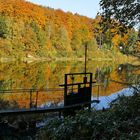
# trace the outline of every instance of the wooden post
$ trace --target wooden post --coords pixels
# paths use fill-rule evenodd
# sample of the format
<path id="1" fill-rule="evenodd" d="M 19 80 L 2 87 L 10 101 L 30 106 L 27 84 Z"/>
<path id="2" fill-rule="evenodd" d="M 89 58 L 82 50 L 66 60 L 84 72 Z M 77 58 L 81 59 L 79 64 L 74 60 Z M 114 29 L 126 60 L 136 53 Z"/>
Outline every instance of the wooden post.
<path id="1" fill-rule="evenodd" d="M 87 59 L 87 43 L 85 46 L 85 78 L 86 76 L 86 67 L 87 61 L 86 63 Z"/>
<path id="2" fill-rule="evenodd" d="M 38 95 L 39 91 L 37 89 L 36 96 L 36 108 L 37 110 L 38 100 Z"/>
<path id="3" fill-rule="evenodd" d="M 92 73 L 90 73 L 90 92 L 92 95 Z M 89 111 L 91 108 L 91 104 L 89 104 Z M 91 99 L 91 94 L 90 96 L 90 101 Z"/>
<path id="4" fill-rule="evenodd" d="M 67 90 L 67 74 L 65 74 L 65 80 L 64 93 L 64 106 L 66 106 L 66 102 Z"/>
<path id="5" fill-rule="evenodd" d="M 30 90 L 30 110 L 32 107 L 32 90 Z"/>

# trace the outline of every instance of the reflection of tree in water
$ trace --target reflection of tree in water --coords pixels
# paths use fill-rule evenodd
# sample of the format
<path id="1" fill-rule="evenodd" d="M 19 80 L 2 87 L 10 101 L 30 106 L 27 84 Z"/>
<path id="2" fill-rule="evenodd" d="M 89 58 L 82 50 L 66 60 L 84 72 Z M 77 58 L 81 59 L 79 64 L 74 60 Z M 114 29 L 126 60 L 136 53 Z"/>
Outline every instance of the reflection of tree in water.
<path id="1" fill-rule="evenodd" d="M 107 87 L 109 83 L 110 75 L 112 71 L 112 68 L 108 66 L 109 67 L 97 68 L 95 74 L 95 78 L 97 81 L 97 83 L 103 83 L 104 88 L 108 88 Z"/>
<path id="2" fill-rule="evenodd" d="M 134 84 L 140 83 L 140 65 L 125 64 L 120 64 L 122 65 L 119 65 L 117 69 L 118 77 L 121 77 L 119 78 L 123 81 L 121 82 L 126 82 L 131 84 L 132 83 L 136 83 Z"/>
<path id="3" fill-rule="evenodd" d="M 30 64 L 22 62 L 18 63 L 14 63 L 14 61 L 11 65 L 11 63 L 5 64 L 0 65 L 1 70 L 0 81 L 0 89 L 10 90 L 13 89 L 23 89 L 27 88 L 32 89 L 42 89 L 47 87 L 52 88 L 57 86 L 61 83 L 62 83 L 64 78 L 63 78 L 65 73 L 76 72 L 82 72 L 82 67 L 81 69 L 82 64 L 80 63 L 71 63 L 73 64 L 66 62 L 50 62 L 52 63 L 47 62 L 33 63 Z"/>
<path id="4" fill-rule="evenodd" d="M 28 63 L 28 64 L 23 62 L 10 64 L 8 63 L 0 65 L 1 69 L 0 78 L 1 83 L 0 85 L 0 89 L 8 89 L 6 90 L 15 89 L 24 89 L 22 88 L 31 89 L 38 89 L 59 88 L 59 84 L 63 83 L 64 81 L 64 74 L 67 73 L 72 73 L 83 72 L 84 68 L 84 62 L 57 62 L 53 61 L 55 62 Z M 90 72 L 95 73 L 95 77 L 94 77 L 97 81 L 102 83 L 103 84 L 102 89 L 102 94 L 107 95 L 123 88 L 122 86 L 118 85 L 117 86 L 113 83 L 110 82 L 110 79 L 118 81 L 125 81 L 119 79 L 124 79 L 124 74 L 123 74 L 116 69 L 116 65 L 112 62 L 108 63 L 102 62 L 92 62 L 88 61 L 87 66 L 87 71 Z M 60 98 L 60 94 L 55 93 L 50 96 L 56 97 L 55 98 L 59 96 Z M 41 101 L 45 101 L 44 95 L 43 93 L 40 97 Z M 104 92 L 106 88 L 106 93 L 104 93 Z M 49 95 L 45 96 L 46 97 Z M 22 99 L 23 95 L 21 98 Z"/>
<path id="5" fill-rule="evenodd" d="M 0 90 L 3 90 L 4 89 L 3 84 L 4 80 L 0 80 Z"/>
<path id="6" fill-rule="evenodd" d="M 1 110 L 6 109 L 13 109 L 18 108 L 18 103 L 15 101 L 13 101 L 3 100 L 1 96 L 0 98 L 0 109 L 3 109 Z"/>
<path id="7" fill-rule="evenodd" d="M 44 73 L 45 66 L 46 65 L 41 63 L 37 64 L 32 63 L 34 64 L 28 64 L 23 62 L 21 63 L 3 64 L 1 68 L 1 72 L 0 81 L 3 81 L 0 84 L 0 88 L 7 89 L 7 90 L 11 89 L 24 88 L 36 88 L 40 87 L 45 86 L 46 82 L 44 76 L 45 78 L 45 71 Z"/>

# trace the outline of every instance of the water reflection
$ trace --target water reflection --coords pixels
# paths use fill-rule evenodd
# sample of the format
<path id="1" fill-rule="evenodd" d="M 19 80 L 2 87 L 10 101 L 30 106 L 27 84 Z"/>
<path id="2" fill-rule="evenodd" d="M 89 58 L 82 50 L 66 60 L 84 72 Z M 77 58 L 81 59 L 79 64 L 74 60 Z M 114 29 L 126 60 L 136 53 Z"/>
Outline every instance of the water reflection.
<path id="1" fill-rule="evenodd" d="M 120 79 L 125 82 L 132 83 L 136 84 L 140 82 L 140 65 L 125 64 L 120 64 L 118 67 L 118 73 L 117 77 L 118 75 Z"/>
<path id="2" fill-rule="evenodd" d="M 64 61 L 60 61 L 62 62 L 49 62 L 31 63 L 19 62 L 5 63 L 1 63 L 0 66 L 0 90 L 4 90 L 27 89 L 36 89 L 41 90 L 45 89 L 45 90 L 61 88 L 58 86 L 64 82 L 64 75 L 65 73 L 69 73 L 84 72 L 84 62 L 81 61 L 77 63 L 78 62 L 71 62 L 71 63 Z M 97 79 L 97 83 L 101 83 L 102 85 L 100 88 L 100 96 L 106 96 L 116 92 L 122 89 L 127 86 L 118 83 L 110 82 L 111 79 L 118 81 L 122 81 L 133 82 L 139 81 L 140 77 L 139 76 L 140 71 L 139 70 L 139 66 L 134 66 L 130 64 L 117 64 L 109 62 L 100 62 L 92 61 L 87 63 L 87 72 L 92 72 L 94 76 L 93 80 Z M 47 92 L 43 92 L 39 93 L 38 98 L 38 106 L 46 105 L 50 103 L 54 105 L 62 103 L 63 99 L 63 92 L 61 91 L 55 92 L 57 91 L 51 91 Z M 26 107 L 26 108 L 30 106 L 29 100 L 31 96 L 27 93 L 17 93 L 15 94 L 2 94 L 0 95 L 3 100 L 13 101 L 17 102 L 19 107 Z M 97 89 L 93 88 L 92 96 L 98 95 L 97 94 Z M 32 98 L 35 102 L 37 96 L 33 92 Z"/>
<path id="3" fill-rule="evenodd" d="M 95 79 L 96 79 L 98 83 L 103 83 L 103 87 L 106 89 L 108 87 L 110 78 L 111 76 L 111 74 L 113 70 L 111 66 L 107 66 L 102 68 L 101 69 L 97 68 L 95 74 Z"/>

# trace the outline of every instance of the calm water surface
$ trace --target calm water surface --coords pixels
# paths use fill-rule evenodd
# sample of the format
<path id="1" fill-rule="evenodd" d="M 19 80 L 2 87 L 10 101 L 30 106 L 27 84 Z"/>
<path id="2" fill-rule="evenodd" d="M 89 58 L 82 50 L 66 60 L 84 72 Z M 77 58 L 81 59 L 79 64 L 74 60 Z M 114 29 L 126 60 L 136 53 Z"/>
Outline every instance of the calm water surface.
<path id="1" fill-rule="evenodd" d="M 35 92 L 32 92 L 32 95 L 29 94 L 29 92 L 7 93 L 1 93 L 0 95 L 1 109 L 14 108 L 26 108 L 30 107 L 30 100 L 32 100 L 32 104 L 35 104 L 37 99 L 37 105 L 38 107 L 59 105 L 63 104 L 63 90 L 57 90 L 61 88 L 59 85 L 64 83 L 64 74 L 71 73 L 84 72 L 84 62 L 80 61 L 78 62 L 56 61 L 54 62 L 34 62 L 30 63 L 24 62 L 12 62 L 0 63 L 0 90 L 5 90 L 28 89 L 33 89 L 44 90 L 46 91 L 39 92 L 37 97 Z M 100 86 L 99 94 L 100 98 L 112 95 L 117 92 L 127 87 L 122 84 L 115 83 L 110 81 L 112 80 L 126 82 L 137 80 L 139 77 L 138 72 L 139 74 L 139 67 L 136 67 L 130 64 L 119 64 L 112 62 L 90 61 L 87 65 L 87 72 L 93 72 L 93 80 L 98 80 L 102 86 Z M 98 92 L 97 87 L 94 87 L 92 93 L 92 98 L 96 97 Z M 9 102 L 6 105 L 5 102 Z"/>

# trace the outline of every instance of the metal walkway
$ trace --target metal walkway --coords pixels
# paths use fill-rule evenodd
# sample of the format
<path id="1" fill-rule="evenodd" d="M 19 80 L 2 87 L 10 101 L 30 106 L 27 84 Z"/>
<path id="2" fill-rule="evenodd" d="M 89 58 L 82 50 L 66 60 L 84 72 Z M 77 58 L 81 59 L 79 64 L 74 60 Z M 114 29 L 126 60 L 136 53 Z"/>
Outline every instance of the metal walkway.
<path id="1" fill-rule="evenodd" d="M 22 109 L 8 110 L 1 110 L 0 112 L 0 116 L 13 115 L 27 114 L 42 113 L 57 112 L 61 113 L 63 111 L 70 110 L 68 109 L 73 109 L 77 107 L 82 107 L 92 103 L 99 103 L 99 100 L 91 100 L 93 101 L 78 104 L 67 106 L 57 107 L 43 108 L 36 108 Z"/>

